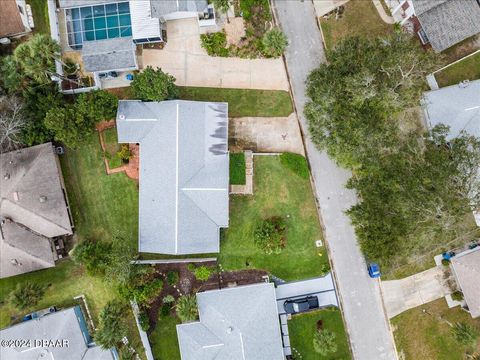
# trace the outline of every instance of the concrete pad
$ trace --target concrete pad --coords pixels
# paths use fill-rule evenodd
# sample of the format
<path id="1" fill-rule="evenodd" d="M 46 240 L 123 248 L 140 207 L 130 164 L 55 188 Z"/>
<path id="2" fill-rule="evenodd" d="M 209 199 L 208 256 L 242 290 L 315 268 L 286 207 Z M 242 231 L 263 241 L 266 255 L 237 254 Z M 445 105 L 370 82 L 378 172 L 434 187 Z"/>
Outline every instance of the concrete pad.
<path id="1" fill-rule="evenodd" d="M 144 68 L 148 65 L 154 67 L 159 67 L 163 69 L 185 69 L 185 64 L 186 54 L 182 52 L 173 52 L 165 50 L 151 49 L 143 49 L 143 58 Z"/>
<path id="2" fill-rule="evenodd" d="M 280 59 L 257 59 L 252 61 L 251 74 L 252 82 L 251 87 L 257 89 L 279 89 L 288 91 L 289 88 L 283 61 Z"/>
<path id="3" fill-rule="evenodd" d="M 201 42 L 199 39 L 199 35 L 197 34 L 198 35 L 190 36 L 186 37 L 184 42 L 185 44 L 185 49 L 189 54 L 200 55 L 208 56 L 206 50 L 201 46 Z"/>
<path id="4" fill-rule="evenodd" d="M 400 280 L 386 281 L 382 281 L 383 294 L 388 317 L 391 318 L 407 310 L 438 299 L 447 295 L 452 292 L 444 278 L 444 266 L 438 266 L 425 271 Z"/>
<path id="5" fill-rule="evenodd" d="M 250 74 L 251 70 L 252 64 L 251 60 L 249 60 L 238 58 L 222 58 L 222 73 L 236 72 L 241 72 Z"/>
<path id="6" fill-rule="evenodd" d="M 189 86 L 221 87 L 220 66 L 220 62 L 219 58 L 206 57 L 202 56 L 196 56 L 192 55 L 187 58 L 186 81 Z"/>
<path id="7" fill-rule="evenodd" d="M 231 72 L 222 74 L 221 87 L 224 88 L 249 88 L 251 84 L 251 78 L 250 73 L 238 72 Z"/>

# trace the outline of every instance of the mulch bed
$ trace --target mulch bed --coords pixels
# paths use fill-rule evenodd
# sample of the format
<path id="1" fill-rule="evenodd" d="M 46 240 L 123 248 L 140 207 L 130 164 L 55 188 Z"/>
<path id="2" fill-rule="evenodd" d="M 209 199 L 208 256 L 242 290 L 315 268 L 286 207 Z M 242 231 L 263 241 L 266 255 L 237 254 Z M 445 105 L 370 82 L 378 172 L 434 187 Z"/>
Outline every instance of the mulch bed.
<path id="1" fill-rule="evenodd" d="M 163 287 L 161 292 L 154 301 L 150 302 L 150 306 L 147 311 L 150 322 L 149 334 L 154 330 L 159 316 L 159 312 L 163 304 L 163 298 L 168 295 L 172 295 L 177 300 L 180 296 L 192 294 L 199 292 L 224 288 L 251 284 L 263 282 L 268 273 L 262 270 L 245 270 L 226 272 L 215 271 L 206 282 L 197 280 L 192 272 L 188 268 L 188 263 L 176 263 L 174 264 L 157 264 L 155 267 L 155 276 L 163 279 Z M 179 280 L 176 285 L 172 286 L 167 282 L 167 274 L 171 271 L 175 271 L 179 273 Z M 196 264 L 197 267 L 202 266 L 213 267 L 218 270 L 217 261 L 210 261 Z M 171 315 L 175 312 L 172 308 Z"/>

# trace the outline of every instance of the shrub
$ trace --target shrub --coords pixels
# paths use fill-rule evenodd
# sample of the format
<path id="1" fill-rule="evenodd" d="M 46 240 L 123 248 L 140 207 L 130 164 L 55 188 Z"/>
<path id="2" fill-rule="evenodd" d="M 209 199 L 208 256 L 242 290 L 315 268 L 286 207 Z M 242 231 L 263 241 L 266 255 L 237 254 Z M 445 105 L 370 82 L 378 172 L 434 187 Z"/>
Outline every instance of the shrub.
<path id="1" fill-rule="evenodd" d="M 118 105 L 118 98 L 114 95 L 104 90 L 96 90 L 89 92 L 80 94 L 77 98 L 75 104 L 75 108 L 76 112 L 89 119 L 90 119 L 90 123 L 97 123 L 106 120 L 114 119 L 116 116 Z"/>
<path id="2" fill-rule="evenodd" d="M 254 232 L 254 242 L 265 254 L 280 253 L 285 246 L 285 240 L 284 238 L 286 227 L 284 220 L 280 217 L 273 217 L 264 220 L 258 225 Z"/>
<path id="3" fill-rule="evenodd" d="M 136 360 L 137 358 L 137 357 L 134 350 L 127 347 L 122 347 L 121 349 L 120 360 Z"/>
<path id="4" fill-rule="evenodd" d="M 169 271 L 167 274 L 167 281 L 170 286 L 177 284 L 179 279 L 179 273 L 176 271 Z"/>
<path id="5" fill-rule="evenodd" d="M 457 301 L 462 301 L 464 298 L 463 293 L 460 291 L 456 291 L 451 294 L 452 300 Z"/>
<path id="6" fill-rule="evenodd" d="M 131 87 L 136 98 L 145 101 L 161 101 L 170 99 L 174 99 L 178 97 L 178 89 L 175 84 L 176 78 L 170 74 L 164 73 L 160 68 L 154 69 L 150 66 L 147 66 L 142 72 L 135 76 L 133 81 L 131 83 Z"/>
<path id="7" fill-rule="evenodd" d="M 21 310 L 35 305 L 40 301 L 43 296 L 46 288 L 36 283 L 26 282 L 24 283 L 19 283 L 16 288 L 11 294 L 11 301 L 14 306 Z"/>
<path id="8" fill-rule="evenodd" d="M 176 311 L 177 315 L 183 323 L 186 322 L 197 320 L 198 316 L 198 310 L 197 303 L 195 295 L 186 295 L 179 298 L 176 305 Z"/>
<path id="9" fill-rule="evenodd" d="M 201 44 L 203 48 L 207 51 L 208 55 L 212 56 L 227 57 L 229 56 L 229 51 L 226 47 L 227 43 L 226 39 L 226 35 L 224 31 L 219 32 L 211 33 L 201 35 Z"/>
<path id="10" fill-rule="evenodd" d="M 278 28 L 273 28 L 265 33 L 262 39 L 262 51 L 265 56 L 270 57 L 277 57 L 281 56 L 288 44 L 287 36 Z"/>
<path id="11" fill-rule="evenodd" d="M 193 271 L 194 275 L 197 280 L 204 281 L 208 280 L 212 273 L 212 269 L 208 267 L 204 266 L 200 266 Z"/>
<path id="12" fill-rule="evenodd" d="M 448 267 L 450 264 L 450 260 L 444 259 L 442 259 L 441 263 L 443 264 L 441 265 Z"/>
<path id="13" fill-rule="evenodd" d="M 476 338 L 478 335 L 478 330 L 473 327 L 465 323 L 456 323 L 452 330 L 455 338 L 458 342 L 464 345 L 469 346 L 475 346 L 476 344 Z"/>
<path id="14" fill-rule="evenodd" d="M 121 295 L 127 299 L 132 301 L 134 298 L 139 305 L 148 304 L 156 296 L 161 292 L 163 285 L 163 281 L 157 278 L 153 280 L 146 278 L 136 282 L 135 284 L 135 280 L 126 283 L 121 286 L 119 290 Z"/>
<path id="15" fill-rule="evenodd" d="M 109 349 L 117 345 L 127 334 L 127 326 L 125 322 L 125 312 L 128 311 L 124 303 L 122 303 L 117 300 L 114 300 L 107 303 L 100 314 L 100 323 L 99 328 L 96 332 L 94 338 L 96 343 L 98 343 L 103 349 Z"/>
<path id="16" fill-rule="evenodd" d="M 336 334 L 327 329 L 322 330 L 317 330 L 314 336 L 313 341 L 314 350 L 318 353 L 323 356 L 327 356 L 329 353 L 333 353 L 337 351 L 337 345 L 335 341 L 336 337 Z"/>
<path id="17" fill-rule="evenodd" d="M 167 295 L 162 299 L 163 303 L 167 304 L 171 304 L 175 302 L 175 298 L 171 295 Z"/>
<path id="18" fill-rule="evenodd" d="M 143 331 L 148 331 L 148 330 L 150 327 L 150 323 L 148 315 L 146 312 L 147 311 L 141 311 L 139 314 L 139 322 L 141 327 Z"/>
<path id="19" fill-rule="evenodd" d="M 305 179 L 308 179 L 310 175 L 307 160 L 302 155 L 291 153 L 284 153 L 280 155 L 280 160 L 281 164 L 293 171 L 297 175 Z"/>
<path id="20" fill-rule="evenodd" d="M 191 263 L 187 265 L 187 269 L 191 272 L 194 272 L 196 268 L 194 264 Z"/>
<path id="21" fill-rule="evenodd" d="M 172 304 L 168 303 L 164 303 L 166 304 L 163 304 L 160 310 L 160 314 L 162 317 L 166 317 L 166 316 L 170 315 L 170 313 L 172 309 Z"/>
<path id="22" fill-rule="evenodd" d="M 131 155 L 130 149 L 128 144 L 122 144 L 121 147 L 120 151 L 117 152 L 117 155 L 121 160 L 126 162 L 127 161 L 130 159 Z"/>
<path id="23" fill-rule="evenodd" d="M 112 243 L 108 242 L 100 241 L 88 238 L 76 244 L 72 252 L 72 257 L 75 262 L 82 264 L 90 275 L 103 275 L 110 263 L 110 255 L 112 251 Z"/>

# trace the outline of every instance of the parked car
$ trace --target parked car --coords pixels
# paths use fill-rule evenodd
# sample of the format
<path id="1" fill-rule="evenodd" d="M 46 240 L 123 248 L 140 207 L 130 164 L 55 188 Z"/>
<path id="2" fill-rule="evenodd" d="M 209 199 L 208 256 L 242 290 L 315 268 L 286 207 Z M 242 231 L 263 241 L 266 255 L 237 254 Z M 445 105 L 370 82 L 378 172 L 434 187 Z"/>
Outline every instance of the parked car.
<path id="1" fill-rule="evenodd" d="M 319 304 L 317 296 L 308 296 L 306 297 L 297 299 L 287 300 L 284 303 L 284 308 L 287 313 L 292 314 L 303 312 L 319 308 Z"/>
<path id="2" fill-rule="evenodd" d="M 381 276 L 380 269 L 379 265 L 375 263 L 369 263 L 368 266 L 368 272 L 370 277 L 373 278 L 378 278 Z"/>

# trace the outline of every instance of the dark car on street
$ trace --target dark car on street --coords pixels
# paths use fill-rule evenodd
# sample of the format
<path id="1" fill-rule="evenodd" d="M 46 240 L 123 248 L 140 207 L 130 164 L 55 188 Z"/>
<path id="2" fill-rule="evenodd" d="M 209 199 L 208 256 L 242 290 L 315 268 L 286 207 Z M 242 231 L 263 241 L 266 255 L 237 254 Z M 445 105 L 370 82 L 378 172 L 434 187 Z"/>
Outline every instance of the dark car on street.
<path id="1" fill-rule="evenodd" d="M 284 308 L 287 313 L 292 314 L 299 313 L 319 308 L 319 304 L 317 296 L 308 296 L 301 298 L 284 301 Z"/>

